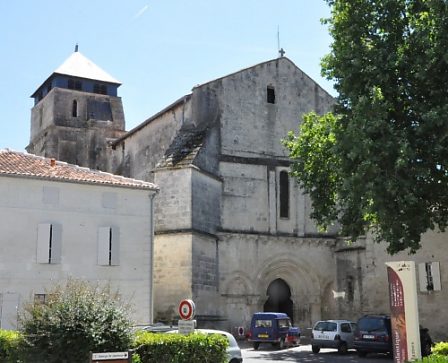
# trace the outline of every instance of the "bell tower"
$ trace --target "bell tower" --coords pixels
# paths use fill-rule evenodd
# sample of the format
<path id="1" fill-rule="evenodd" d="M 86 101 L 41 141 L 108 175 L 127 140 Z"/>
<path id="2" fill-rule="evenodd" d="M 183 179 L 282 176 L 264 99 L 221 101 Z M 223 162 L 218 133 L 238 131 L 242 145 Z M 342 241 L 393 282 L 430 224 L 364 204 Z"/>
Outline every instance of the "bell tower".
<path id="1" fill-rule="evenodd" d="M 64 161 L 95 169 L 107 170 L 107 156 L 108 144 L 125 133 L 125 124 L 124 113 L 121 98 L 117 96 L 117 91 L 121 83 L 108 74 L 79 52 L 76 44 L 75 52 L 59 67 L 55 70 L 31 96 L 34 100 L 34 106 L 31 111 L 31 127 L 30 142 L 26 149 L 31 153 Z"/>

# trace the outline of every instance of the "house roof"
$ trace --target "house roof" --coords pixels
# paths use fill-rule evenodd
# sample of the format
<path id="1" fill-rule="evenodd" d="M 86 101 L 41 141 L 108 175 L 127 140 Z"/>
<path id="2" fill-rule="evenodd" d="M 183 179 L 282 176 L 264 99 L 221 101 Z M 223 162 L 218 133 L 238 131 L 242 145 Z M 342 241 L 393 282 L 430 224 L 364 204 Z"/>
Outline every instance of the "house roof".
<path id="1" fill-rule="evenodd" d="M 0 176 L 5 176 L 20 177 L 36 179 L 44 179 L 53 181 L 79 183 L 113 186 L 137 189 L 153 190 L 157 191 L 159 187 L 152 183 L 94 170 L 63 162 L 54 159 L 42 157 L 31 154 L 14 151 L 7 149 L 0 149 Z"/>
<path id="2" fill-rule="evenodd" d="M 75 51 L 65 60 L 63 64 L 58 67 L 53 73 L 88 79 L 96 80 L 105 82 L 117 84 L 121 84 L 121 82 L 117 80 L 110 75 L 78 51 Z"/>

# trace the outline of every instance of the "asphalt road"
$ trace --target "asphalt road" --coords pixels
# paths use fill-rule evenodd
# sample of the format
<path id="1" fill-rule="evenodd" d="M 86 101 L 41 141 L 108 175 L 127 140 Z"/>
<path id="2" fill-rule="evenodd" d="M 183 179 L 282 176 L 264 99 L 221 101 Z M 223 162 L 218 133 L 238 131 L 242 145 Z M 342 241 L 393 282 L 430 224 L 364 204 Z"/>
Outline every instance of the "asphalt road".
<path id="1" fill-rule="evenodd" d="M 328 349 L 323 349 L 317 354 L 312 353 L 311 349 L 311 345 L 306 345 L 282 350 L 278 350 L 268 345 L 261 345 L 259 350 L 255 351 L 247 342 L 239 345 L 242 349 L 243 363 L 249 363 L 268 362 L 272 363 L 289 362 L 320 363 L 391 363 L 393 362 L 392 358 L 379 354 L 370 354 L 365 358 L 358 357 L 356 351 L 350 351 L 345 355 L 339 355 L 336 350 Z"/>

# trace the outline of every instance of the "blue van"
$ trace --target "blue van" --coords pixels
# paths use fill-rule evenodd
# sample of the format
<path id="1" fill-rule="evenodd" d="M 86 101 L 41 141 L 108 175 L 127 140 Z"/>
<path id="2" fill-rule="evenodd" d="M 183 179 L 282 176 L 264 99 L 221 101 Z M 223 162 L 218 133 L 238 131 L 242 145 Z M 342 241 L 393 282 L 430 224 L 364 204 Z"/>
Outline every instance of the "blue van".
<path id="1" fill-rule="evenodd" d="M 291 320 L 286 313 L 266 312 L 257 312 L 252 317 L 249 335 L 249 341 L 252 342 L 255 350 L 259 348 L 260 343 L 270 343 L 276 346 L 281 350 L 287 346 L 299 345 L 301 329 L 297 327 L 292 327 Z"/>

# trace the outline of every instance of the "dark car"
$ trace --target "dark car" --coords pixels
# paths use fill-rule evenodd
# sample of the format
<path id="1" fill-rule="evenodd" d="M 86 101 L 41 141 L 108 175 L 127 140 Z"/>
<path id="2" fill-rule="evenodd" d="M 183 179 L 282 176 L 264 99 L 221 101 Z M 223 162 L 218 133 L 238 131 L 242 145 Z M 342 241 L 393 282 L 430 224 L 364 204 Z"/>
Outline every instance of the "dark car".
<path id="1" fill-rule="evenodd" d="M 365 315 L 358 320 L 354 336 L 354 347 L 357 351 L 360 357 L 364 357 L 369 353 L 385 353 L 392 354 L 392 342 L 391 323 L 390 316 L 386 315 Z M 429 334 L 428 329 L 420 328 L 420 333 L 421 353 L 423 357 L 431 354 L 432 339 Z"/>
<path id="2" fill-rule="evenodd" d="M 300 335 L 300 328 L 292 326 L 291 321 L 287 314 L 272 312 L 260 312 L 254 314 L 252 318 L 249 335 L 249 339 L 253 344 L 254 349 L 257 350 L 261 343 L 270 343 L 282 349 L 287 346 L 297 345 L 299 343 Z"/>

